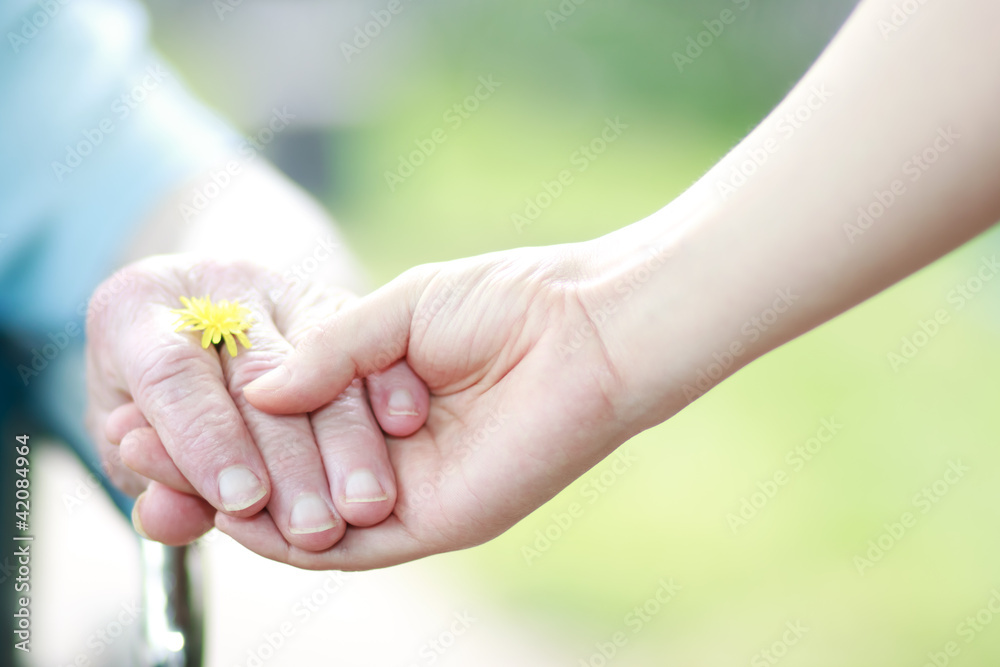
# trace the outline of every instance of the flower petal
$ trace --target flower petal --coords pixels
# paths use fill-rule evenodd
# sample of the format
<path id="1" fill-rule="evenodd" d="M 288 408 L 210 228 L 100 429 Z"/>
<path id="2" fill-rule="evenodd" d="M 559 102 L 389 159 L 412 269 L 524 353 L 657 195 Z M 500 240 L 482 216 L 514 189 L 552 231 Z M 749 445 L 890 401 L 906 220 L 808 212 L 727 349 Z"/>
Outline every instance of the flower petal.
<path id="1" fill-rule="evenodd" d="M 237 347 L 235 341 L 233 337 L 229 332 L 225 332 L 223 335 L 225 339 L 227 349 L 231 357 L 235 357 L 237 353 Z"/>

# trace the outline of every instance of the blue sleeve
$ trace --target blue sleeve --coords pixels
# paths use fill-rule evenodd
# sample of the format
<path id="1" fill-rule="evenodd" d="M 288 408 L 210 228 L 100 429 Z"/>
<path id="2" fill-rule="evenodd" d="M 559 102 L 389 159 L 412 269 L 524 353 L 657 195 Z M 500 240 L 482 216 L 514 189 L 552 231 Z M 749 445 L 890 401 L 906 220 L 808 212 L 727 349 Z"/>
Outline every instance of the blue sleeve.
<path id="1" fill-rule="evenodd" d="M 175 76 L 152 52 L 147 41 L 147 19 L 141 6 L 126 0 L 1 0 L 0 25 L 4 38 L 0 53 L 0 330 L 28 335 L 63 330 L 68 322 L 80 319 L 92 289 L 113 270 L 138 223 L 173 188 L 231 152 L 236 135 L 188 94 Z"/>
<path id="2" fill-rule="evenodd" d="M 12 342 L 17 363 L 9 380 L 19 384 L 15 399 L 70 445 L 107 487 L 112 498 L 127 517 L 132 501 L 103 479 L 98 459 L 83 424 L 83 321 L 90 292 L 115 268 L 137 227 L 166 194 L 199 172 L 233 155 L 237 135 L 194 100 L 148 46 L 146 17 L 142 8 L 129 0 L 0 0 L 0 227 L 0 339 Z"/>

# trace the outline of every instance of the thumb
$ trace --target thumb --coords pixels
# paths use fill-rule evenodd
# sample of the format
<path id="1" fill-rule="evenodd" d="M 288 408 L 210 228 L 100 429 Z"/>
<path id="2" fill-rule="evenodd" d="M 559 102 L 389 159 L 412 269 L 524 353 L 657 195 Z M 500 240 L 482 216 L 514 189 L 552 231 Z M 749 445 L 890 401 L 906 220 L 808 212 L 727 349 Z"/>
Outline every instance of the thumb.
<path id="1" fill-rule="evenodd" d="M 328 403 L 341 394 L 354 380 L 385 369 L 398 360 L 406 357 L 412 316 L 425 283 L 413 272 L 409 272 L 364 298 L 355 300 L 308 332 L 279 366 L 244 387 L 244 395 L 252 405 L 265 412 L 281 414 L 310 412 Z"/>

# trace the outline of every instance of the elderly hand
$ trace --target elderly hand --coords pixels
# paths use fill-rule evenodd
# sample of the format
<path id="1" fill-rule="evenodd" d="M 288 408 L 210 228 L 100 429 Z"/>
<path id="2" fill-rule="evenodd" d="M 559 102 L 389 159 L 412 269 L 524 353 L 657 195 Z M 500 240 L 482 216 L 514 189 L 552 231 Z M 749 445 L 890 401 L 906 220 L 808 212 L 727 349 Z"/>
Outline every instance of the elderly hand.
<path id="1" fill-rule="evenodd" d="M 88 426 L 115 484 L 139 498 L 132 518 L 140 532 L 171 545 L 188 542 L 211 528 L 216 511 L 235 517 L 250 517 L 266 507 L 269 522 L 288 543 L 304 550 L 326 550 L 343 536 L 348 524 L 367 527 L 383 520 L 392 511 L 398 490 L 382 432 L 406 437 L 422 426 L 428 407 L 427 389 L 404 363 L 391 365 L 381 374 L 345 385 L 344 391 L 300 414 L 274 417 L 248 404 L 241 391 L 247 383 L 278 365 L 307 332 L 354 299 L 348 292 L 318 284 L 291 284 L 266 269 L 250 263 L 220 263 L 182 255 L 156 256 L 131 265 L 115 276 L 117 294 L 103 308 L 92 307 L 87 321 Z M 199 297 L 207 295 L 215 302 L 236 300 L 251 311 L 255 321 L 247 334 L 252 346 L 231 357 L 224 346 L 201 348 L 201 331 L 175 331 L 180 296 Z M 92 303 L 109 290 L 103 284 L 96 292 Z"/>
<path id="2" fill-rule="evenodd" d="M 380 524 L 365 528 L 349 527 L 343 540 L 324 553 L 308 552 L 290 540 L 272 516 L 216 515 L 216 526 L 252 550 L 270 558 L 306 568 L 362 569 L 386 566 L 435 553 L 473 546 L 496 536 L 549 499 L 630 435 L 621 384 L 605 353 L 591 318 L 596 294 L 587 287 L 586 258 L 574 246 L 522 250 L 415 268 L 365 299 L 349 304 L 300 339 L 278 372 L 245 389 L 246 401 L 269 412 L 289 414 L 317 409 L 359 378 L 404 358 L 432 391 L 427 423 L 407 439 L 387 438 L 389 457 L 396 472 L 397 496 L 393 514 Z"/>

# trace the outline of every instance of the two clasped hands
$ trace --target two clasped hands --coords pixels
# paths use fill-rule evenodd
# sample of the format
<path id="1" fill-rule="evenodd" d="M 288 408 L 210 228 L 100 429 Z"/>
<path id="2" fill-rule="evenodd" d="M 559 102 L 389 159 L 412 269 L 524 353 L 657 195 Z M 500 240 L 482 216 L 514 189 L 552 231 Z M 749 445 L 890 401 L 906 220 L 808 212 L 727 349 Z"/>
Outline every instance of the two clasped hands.
<path id="1" fill-rule="evenodd" d="M 115 307 L 96 312 L 89 325 L 92 429 L 103 430 L 105 459 L 121 458 L 114 481 L 139 496 L 132 518 L 138 531 L 168 544 L 188 542 L 214 525 L 257 553 L 303 567 L 350 569 L 381 566 L 482 543 L 534 510 L 637 430 L 636 420 L 647 411 L 648 379 L 632 370 L 648 361 L 624 354 L 632 345 L 623 332 L 630 321 L 643 316 L 638 290 L 613 318 L 596 327 L 593 313 L 621 299 L 614 287 L 638 271 L 654 297 L 648 254 L 641 254 L 634 269 L 626 254 L 603 256 L 592 243 L 557 248 L 520 250 L 414 269 L 362 300 L 320 282 L 289 287 L 268 270 L 247 262 L 223 263 L 186 256 L 160 256 L 126 267 Z M 250 306 L 256 320 L 248 332 L 252 346 L 230 357 L 225 347 L 202 349 L 198 333 L 174 331 L 176 294 L 204 293 Z"/>
<path id="2" fill-rule="evenodd" d="M 973 0 L 927 5 L 902 33 L 887 41 L 875 27 L 892 9 L 892 0 L 865 0 L 819 61 L 767 120 L 680 198 L 648 218 L 604 237 L 581 243 L 515 250 L 415 268 L 360 300 L 326 280 L 286 282 L 265 263 L 227 260 L 217 254 L 242 237 L 237 225 L 197 255 L 169 255 L 145 259 L 124 269 L 125 287 L 107 308 L 92 308 L 88 321 L 89 425 L 116 483 L 139 497 L 133 517 L 137 530 L 169 544 L 190 541 L 214 525 L 262 556 L 308 568 L 361 569 L 385 566 L 485 542 L 530 513 L 634 434 L 662 422 L 705 391 L 747 363 L 870 297 L 990 227 L 1000 216 L 1000 127 L 997 88 L 974 83 L 996 80 L 1000 65 L 994 30 L 1000 15 L 997 3 Z M 255 313 L 251 347 L 234 356 L 199 345 L 199 335 L 173 331 L 178 296 L 238 300 Z M 860 237 L 845 232 L 865 205 L 945 126 L 959 140 Z M 833 92 L 823 107 L 737 188 L 720 189 L 762 146 L 775 145 L 775 125 L 805 105 L 817 85 Z M 783 290 L 800 298 L 755 340 L 747 341 L 740 328 L 767 310 Z M 272 219 L 297 220 L 283 208 Z M 281 229 L 265 251 L 281 245 Z"/>

